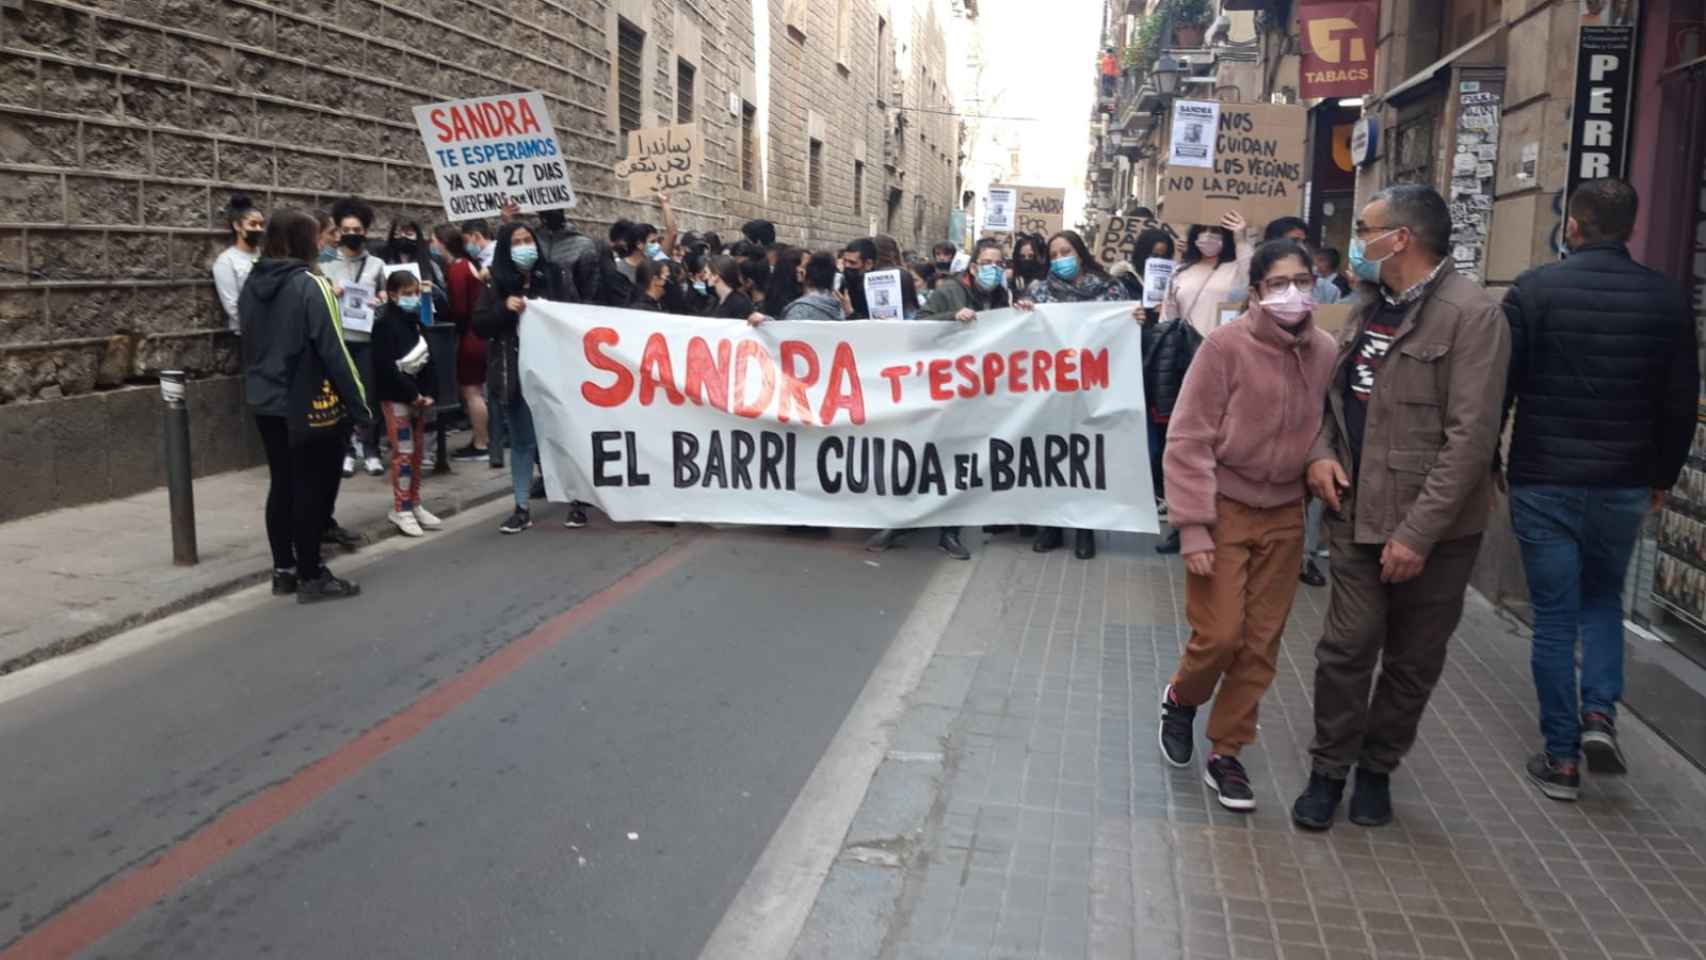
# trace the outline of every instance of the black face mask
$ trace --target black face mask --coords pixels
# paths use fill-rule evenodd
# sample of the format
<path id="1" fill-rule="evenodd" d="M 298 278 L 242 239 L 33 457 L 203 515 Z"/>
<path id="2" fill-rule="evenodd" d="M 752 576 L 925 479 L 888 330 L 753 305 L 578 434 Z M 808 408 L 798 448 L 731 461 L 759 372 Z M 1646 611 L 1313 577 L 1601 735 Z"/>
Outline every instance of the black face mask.
<path id="1" fill-rule="evenodd" d="M 952 271 L 952 261 L 936 261 L 936 268 L 939 274 L 946 274 Z"/>
<path id="2" fill-rule="evenodd" d="M 243 238 L 245 243 L 252 247 L 259 248 L 264 240 L 264 232 L 259 230 L 244 231 Z"/>
<path id="3" fill-rule="evenodd" d="M 363 248 L 365 243 L 366 237 L 361 234 L 347 233 L 340 236 L 340 245 L 344 248 L 353 252 L 360 252 Z"/>
<path id="4" fill-rule="evenodd" d="M 1042 263 L 1036 260 L 1018 260 L 1015 265 L 1015 271 L 1021 278 L 1029 280 L 1039 278 L 1044 274 L 1045 269 Z"/>
<path id="5" fill-rule="evenodd" d="M 418 242 L 415 238 L 399 237 L 393 243 L 393 247 L 397 252 L 407 256 L 412 256 L 418 251 Z"/>
<path id="6" fill-rule="evenodd" d="M 849 290 L 858 288 L 862 281 L 863 271 L 849 268 L 843 270 L 843 288 Z"/>

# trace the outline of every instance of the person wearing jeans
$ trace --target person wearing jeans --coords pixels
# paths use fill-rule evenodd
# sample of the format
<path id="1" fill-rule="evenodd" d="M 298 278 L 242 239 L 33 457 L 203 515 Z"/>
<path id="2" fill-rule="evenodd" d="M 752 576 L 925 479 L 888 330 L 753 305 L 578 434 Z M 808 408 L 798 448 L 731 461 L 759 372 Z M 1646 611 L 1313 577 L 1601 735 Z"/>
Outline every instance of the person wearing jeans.
<path id="1" fill-rule="evenodd" d="M 1699 382 L 1695 328 L 1687 297 L 1676 283 L 1631 259 L 1626 245 L 1635 224 L 1639 199 L 1627 182 L 1608 178 L 1583 182 L 1570 196 L 1564 233 L 1570 256 L 1518 276 L 1503 302 L 1513 344 L 1504 410 L 1516 405 L 1508 472 L 1512 526 L 1520 544 L 1534 619 L 1532 662 L 1544 748 L 1527 761 L 1528 778 L 1549 798 L 1572 801 L 1579 796 L 1581 755 L 1595 774 L 1622 774 L 1627 768 L 1615 735 L 1616 703 L 1623 689 L 1622 586 L 1644 518 L 1678 480 L 1693 438 Z M 1577 642 L 1581 645 L 1580 680 L 1576 675 Z"/>
<path id="2" fill-rule="evenodd" d="M 1335 354 L 1333 338 L 1313 326 L 1312 274 L 1307 250 L 1289 239 L 1262 244 L 1250 261 L 1248 313 L 1208 334 L 1186 376 L 1169 424 L 1164 473 L 1171 524 L 1178 529 L 1187 572 L 1186 616 L 1192 629 L 1188 644 L 1161 698 L 1159 744 L 1165 760 L 1182 768 L 1192 761 L 1196 707 L 1214 699 L 1207 729 L 1212 748 L 1204 776 L 1223 807 L 1240 812 L 1255 808 L 1254 792 L 1238 754 L 1256 739 L 1258 704 L 1275 675 L 1280 639 L 1297 590 L 1296 572 L 1302 556 L 1304 467 L 1322 418 L 1324 397 Z"/>

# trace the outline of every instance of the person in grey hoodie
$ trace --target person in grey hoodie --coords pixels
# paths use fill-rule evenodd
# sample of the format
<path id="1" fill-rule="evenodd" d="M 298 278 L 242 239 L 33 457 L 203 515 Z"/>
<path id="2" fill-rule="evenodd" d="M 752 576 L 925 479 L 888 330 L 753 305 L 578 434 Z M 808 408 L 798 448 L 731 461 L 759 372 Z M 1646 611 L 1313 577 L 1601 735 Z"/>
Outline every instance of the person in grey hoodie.
<path id="1" fill-rule="evenodd" d="M 834 256 L 826 251 L 810 254 L 803 266 L 804 295 L 787 304 L 782 311 L 779 320 L 840 321 L 847 320 L 849 309 L 843 299 L 833 291 L 837 267 Z"/>

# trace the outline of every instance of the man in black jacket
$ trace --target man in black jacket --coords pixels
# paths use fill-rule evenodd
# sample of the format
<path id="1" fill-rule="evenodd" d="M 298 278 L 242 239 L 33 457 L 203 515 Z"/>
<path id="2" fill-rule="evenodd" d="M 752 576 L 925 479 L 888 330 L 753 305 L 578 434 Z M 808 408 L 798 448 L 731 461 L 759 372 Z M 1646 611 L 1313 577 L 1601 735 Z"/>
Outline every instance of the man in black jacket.
<path id="1" fill-rule="evenodd" d="M 1695 330 L 1686 296 L 1669 278 L 1632 260 L 1626 245 L 1636 220 L 1637 198 L 1632 186 L 1613 178 L 1582 183 L 1570 197 L 1564 236 L 1570 251 L 1568 259 L 1529 270 L 1518 277 L 1503 303 L 1513 337 L 1505 410 L 1517 402 L 1508 473 L 1513 528 L 1520 542 L 1534 620 L 1532 663 L 1545 748 L 1528 761 L 1528 775 L 1549 798 L 1572 801 L 1579 794 L 1581 753 L 1594 773 L 1623 773 L 1626 768 L 1614 734 L 1615 704 L 1622 692 L 1623 635 L 1621 593 L 1628 564 L 1647 511 L 1657 508 L 1679 477 L 1693 437 L 1699 381 Z M 1574 651 L 1579 634 L 1582 648 L 1579 703 Z"/>

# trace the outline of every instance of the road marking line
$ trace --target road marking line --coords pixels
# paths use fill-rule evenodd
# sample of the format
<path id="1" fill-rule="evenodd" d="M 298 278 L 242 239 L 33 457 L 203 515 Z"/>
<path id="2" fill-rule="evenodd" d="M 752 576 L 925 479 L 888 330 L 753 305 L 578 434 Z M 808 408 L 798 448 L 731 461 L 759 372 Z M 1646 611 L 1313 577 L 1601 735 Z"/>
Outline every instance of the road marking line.
<path id="1" fill-rule="evenodd" d="M 156 902 L 417 735 L 578 628 L 593 622 L 688 559 L 702 541 L 690 540 L 647 560 L 608 586 L 505 645 L 469 669 L 440 683 L 411 704 L 284 780 L 215 818 L 152 860 L 115 877 L 0 950 L 0 960 L 70 957 L 91 947 Z"/>
<path id="2" fill-rule="evenodd" d="M 893 732 L 937 647 L 970 580 L 977 563 L 942 563 L 928 582 L 829 745 L 700 954 L 698 960 L 787 960 L 893 736 Z"/>

